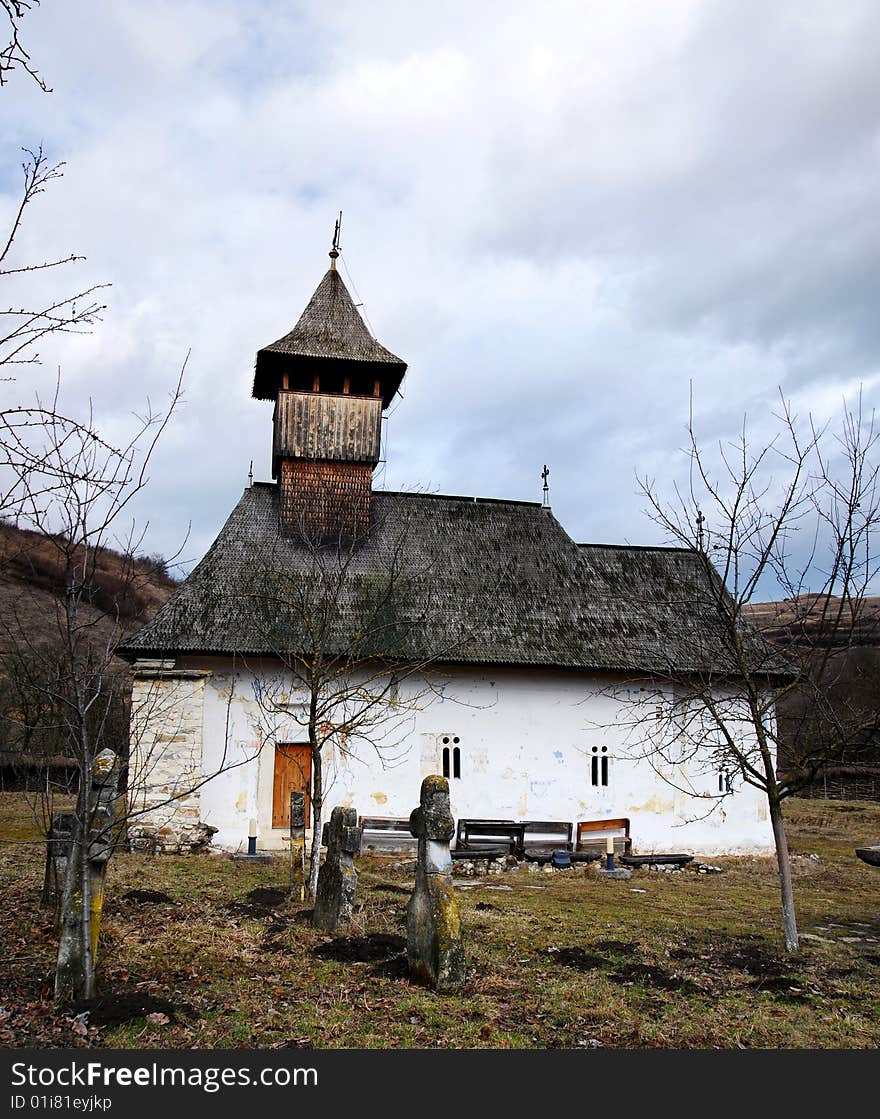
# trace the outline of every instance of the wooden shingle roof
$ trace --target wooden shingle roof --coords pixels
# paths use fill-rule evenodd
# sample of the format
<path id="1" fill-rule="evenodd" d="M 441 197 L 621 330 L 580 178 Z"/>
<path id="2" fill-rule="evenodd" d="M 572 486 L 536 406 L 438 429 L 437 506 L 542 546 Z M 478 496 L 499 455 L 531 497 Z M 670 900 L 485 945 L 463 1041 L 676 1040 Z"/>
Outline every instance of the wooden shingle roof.
<path id="1" fill-rule="evenodd" d="M 394 563 L 403 573 L 385 609 L 389 619 L 375 652 L 417 660 L 432 658 L 454 663 L 520 665 L 629 672 L 680 673 L 731 672 L 732 659 L 717 614 L 717 576 L 694 550 L 575 544 L 550 512 L 537 504 L 410 493 L 375 492 L 372 499 L 373 532 L 352 556 L 337 604 L 333 641 L 342 649 L 360 623 L 365 604 Z M 270 654 L 298 645 L 298 621 L 275 603 L 270 613 L 259 609 L 268 585 L 281 586 L 276 577 L 299 579 L 308 587 L 315 553 L 300 540 L 280 533 L 277 485 L 258 482 L 247 489 L 205 557 L 154 619 L 119 650 L 127 658 L 196 654 Z M 784 673 L 787 667 L 756 634 L 747 635 L 764 671 Z M 261 617 L 273 617 L 271 636 Z"/>

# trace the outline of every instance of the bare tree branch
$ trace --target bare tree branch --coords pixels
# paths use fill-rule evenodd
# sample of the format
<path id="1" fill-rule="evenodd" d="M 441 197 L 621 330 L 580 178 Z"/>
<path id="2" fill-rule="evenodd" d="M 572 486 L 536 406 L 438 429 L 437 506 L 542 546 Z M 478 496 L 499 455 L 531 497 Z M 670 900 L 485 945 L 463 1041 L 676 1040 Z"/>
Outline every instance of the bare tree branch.
<path id="1" fill-rule="evenodd" d="M 51 92 L 44 79 L 40 76 L 20 38 L 20 23 L 29 11 L 40 4 L 40 0 L 0 0 L 0 9 L 5 17 L 7 27 L 6 34 L 10 37 L 7 45 L 0 50 L 0 88 L 9 82 L 11 73 L 17 68 L 23 69 L 43 92 Z"/>
<path id="2" fill-rule="evenodd" d="M 96 299 L 96 294 L 111 285 L 97 284 L 46 303 L 40 302 L 35 306 L 10 305 L 0 310 L 0 366 L 38 364 L 40 360 L 38 345 L 47 335 L 89 333 L 107 306 Z M 28 207 L 54 181 L 62 178 L 64 163 L 49 164 L 41 147 L 35 150 L 23 149 L 27 158 L 22 164 L 23 186 L 21 197 L 0 250 L 0 278 L 16 277 L 20 280 L 28 276 L 78 262 L 86 258 L 76 254 L 12 267 L 7 263 L 12 253 Z"/>

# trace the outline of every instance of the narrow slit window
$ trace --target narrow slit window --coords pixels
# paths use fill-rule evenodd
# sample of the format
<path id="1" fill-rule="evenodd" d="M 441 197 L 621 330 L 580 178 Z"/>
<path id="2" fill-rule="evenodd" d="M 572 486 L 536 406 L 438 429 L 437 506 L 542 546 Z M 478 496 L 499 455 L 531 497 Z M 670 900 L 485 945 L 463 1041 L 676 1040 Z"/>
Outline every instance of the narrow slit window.
<path id="1" fill-rule="evenodd" d="M 447 778 L 461 779 L 461 760 L 460 737 L 450 735 L 443 735 L 440 740 L 441 747 L 442 769 L 443 776 Z"/>
<path id="2" fill-rule="evenodd" d="M 607 747 L 603 746 L 600 753 L 600 747 L 593 747 L 592 751 L 590 775 L 591 785 L 595 787 L 607 787 L 609 783 L 609 758 L 607 754 Z"/>

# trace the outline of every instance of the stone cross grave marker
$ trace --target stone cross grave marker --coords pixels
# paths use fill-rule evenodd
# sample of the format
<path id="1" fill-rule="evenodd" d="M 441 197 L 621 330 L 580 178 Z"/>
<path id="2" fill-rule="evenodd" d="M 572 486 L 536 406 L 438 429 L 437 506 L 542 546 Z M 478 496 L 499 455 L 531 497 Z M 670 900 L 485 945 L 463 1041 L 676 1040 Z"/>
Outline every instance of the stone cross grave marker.
<path id="1" fill-rule="evenodd" d="M 320 869 L 313 915 L 313 926 L 332 933 L 340 924 L 351 922 L 357 883 L 357 876 L 352 859 L 361 847 L 362 829 L 357 826 L 357 814 L 355 808 L 338 806 L 333 809 L 327 832 L 327 855 Z"/>
<path id="2" fill-rule="evenodd" d="M 290 795 L 290 893 L 303 901 L 305 896 L 305 791 L 293 791 Z"/>
<path id="3" fill-rule="evenodd" d="M 47 837 L 44 882 L 41 905 L 54 911 L 56 924 L 60 915 L 60 905 L 68 858 L 72 847 L 74 830 L 77 825 L 76 813 L 53 812 Z"/>
<path id="4" fill-rule="evenodd" d="M 462 942 L 459 912 L 451 875 L 452 867 L 449 842 L 454 832 L 454 821 L 450 809 L 448 780 L 433 774 L 422 781 L 420 803 L 410 816 L 410 832 L 419 839 L 415 888 L 407 907 L 407 952 L 411 978 L 440 991 L 455 990 L 463 985 L 465 978 L 465 957 Z"/>

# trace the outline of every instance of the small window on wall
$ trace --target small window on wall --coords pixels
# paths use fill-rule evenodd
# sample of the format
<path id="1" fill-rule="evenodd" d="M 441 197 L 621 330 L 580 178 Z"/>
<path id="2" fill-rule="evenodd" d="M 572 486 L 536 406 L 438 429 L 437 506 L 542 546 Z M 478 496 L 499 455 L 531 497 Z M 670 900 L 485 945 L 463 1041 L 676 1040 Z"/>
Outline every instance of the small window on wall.
<path id="1" fill-rule="evenodd" d="M 460 737 L 451 735 L 445 735 L 441 737 L 442 751 L 442 773 L 445 778 L 461 779 L 461 764 Z"/>
<path id="2" fill-rule="evenodd" d="M 609 782 L 609 759 L 607 746 L 598 747 L 594 746 L 591 752 L 591 767 L 590 771 L 591 785 L 597 787 L 608 786 Z"/>
<path id="3" fill-rule="evenodd" d="M 718 793 L 730 793 L 732 790 L 732 784 L 730 775 L 722 769 L 718 773 Z"/>

